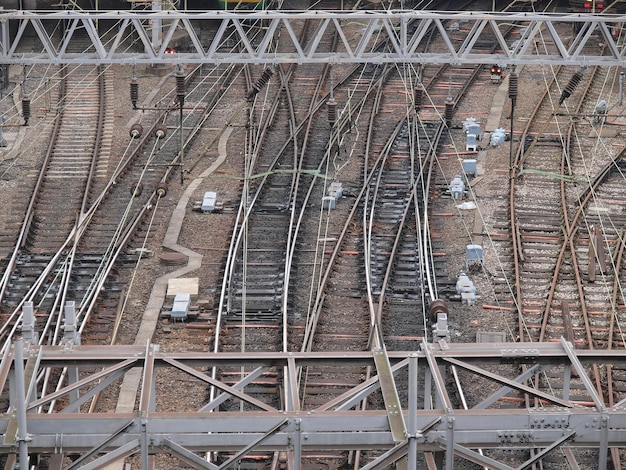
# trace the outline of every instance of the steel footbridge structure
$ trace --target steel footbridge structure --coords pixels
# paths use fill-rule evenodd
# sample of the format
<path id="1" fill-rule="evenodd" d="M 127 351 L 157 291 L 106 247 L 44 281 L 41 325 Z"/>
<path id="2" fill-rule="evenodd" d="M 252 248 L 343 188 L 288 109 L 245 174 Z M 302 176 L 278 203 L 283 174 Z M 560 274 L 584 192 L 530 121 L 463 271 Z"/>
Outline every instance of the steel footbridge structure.
<path id="1" fill-rule="evenodd" d="M 194 468 L 215 470 L 228 467 L 252 450 L 285 452 L 296 469 L 303 454 L 327 449 L 378 450 L 382 455 L 365 469 L 383 468 L 406 457 L 408 468 L 415 469 L 417 452 L 443 453 L 447 469 L 458 456 L 486 468 L 513 470 L 506 464 L 485 456 L 479 449 L 531 450 L 535 452 L 521 468 L 528 468 L 548 453 L 562 446 L 598 448 L 598 470 L 607 469 L 609 449 L 626 443 L 626 400 L 607 408 L 585 372 L 590 363 L 626 365 L 626 350 L 579 350 L 563 339 L 560 343 L 423 344 L 419 351 L 398 352 L 258 353 L 163 353 L 157 345 L 100 347 L 71 345 L 50 348 L 19 340 L 4 352 L 0 365 L 0 384 L 11 393 L 0 411 L 0 454 L 6 455 L 7 467 L 26 465 L 28 454 L 81 455 L 68 468 L 97 469 L 139 453 L 145 469 L 152 455 L 169 453 Z M 409 11 L 98 11 L 43 11 L 1 10 L 0 15 L 0 64 L 154 64 L 231 63 L 271 65 L 285 63 L 425 63 L 588 66 L 626 67 L 626 47 L 611 32 L 626 20 L 624 15 Z M 298 371 L 309 366 L 340 367 L 347 365 L 369 367 L 375 372 L 371 378 L 329 403 L 305 411 L 298 400 Z M 171 368 L 221 392 L 192 412 L 168 412 L 157 408 L 155 373 L 160 368 Z M 84 405 L 130 372 L 140 370 L 142 378 L 137 411 L 130 413 L 85 413 Z M 449 365 L 491 382 L 494 386 L 467 409 L 455 406 L 441 371 Z M 529 377 L 553 368 L 561 371 L 565 391 L 572 376 L 582 379 L 592 403 L 584 406 L 572 402 L 567 395 L 556 396 L 525 385 Z M 245 385 L 270 367 L 284 370 L 285 404 L 281 409 L 261 402 L 245 392 Z M 408 375 L 409 397 L 422 393 L 432 406 L 419 410 L 415 399 L 404 410 L 389 402 L 379 408 L 355 409 L 355 404 L 381 389 L 384 396 L 393 396 L 398 374 Z M 36 378 L 50 371 L 66 371 L 73 380 L 62 389 L 39 393 Z M 537 408 L 502 409 L 491 405 L 511 393 L 522 394 L 544 404 Z M 206 371 L 223 366 L 248 368 L 249 372 L 233 385 L 212 378 Z M 424 52 L 423 44 L 431 27 L 439 30 L 446 49 L 436 53 Z M 311 19 L 316 29 L 307 43 L 300 43 L 293 22 Z M 214 412 L 230 397 L 246 403 L 254 411 Z M 335 54 L 320 52 L 325 36 L 337 31 L 341 42 Z M 198 454 L 222 451 L 234 452 L 234 458 L 219 466 Z M 491 54 L 474 48 L 484 33 L 499 43 Z M 501 31 L 512 22 L 523 27 L 514 44 Z M 292 40 L 292 50 L 271 48 L 278 33 Z M 526 372 L 512 376 L 491 371 L 503 363 Z M 382 53 L 370 46 L 383 35 L 392 46 Z M 599 38 L 605 46 L 590 56 L 588 42 Z M 534 45 L 539 38 L 555 45 L 550 54 Z M 79 40 L 91 44 L 78 54 L 70 45 Z M 234 40 L 243 46 L 236 53 L 227 45 Z M 187 392 L 171 390 L 173 400 Z M 182 40 L 188 47 L 171 52 Z M 571 38 L 563 37 L 562 30 L 571 31 Z M 213 31 L 210 35 L 198 34 L 204 29 Z"/>
<path id="2" fill-rule="evenodd" d="M 626 15 L 598 15 L 534 13 L 442 12 L 419 10 L 377 11 L 210 11 L 196 12 L 172 10 L 162 11 L 85 11 L 75 10 L 44 12 L 0 10 L 0 64 L 68 63 L 119 64 L 244 63 L 259 64 L 300 63 L 395 63 L 506 64 L 511 66 L 524 64 L 586 66 L 626 66 L 626 47 L 613 33 L 615 27 L 626 21 Z M 445 42 L 446 50 L 437 52 L 420 52 L 431 28 L 436 28 Z M 293 21 L 310 20 L 315 26 L 315 33 L 307 43 L 301 43 L 294 31 Z M 325 37 L 336 32 L 340 35 L 340 44 L 336 53 L 330 54 L 317 50 Z M 277 51 L 270 47 L 279 31 L 292 40 L 292 51 Z M 474 46 L 485 33 L 499 43 L 492 53 L 476 50 Z M 69 52 L 68 46 L 79 34 L 91 41 L 91 46 L 81 53 Z M 501 32 L 512 23 L 523 27 L 520 37 L 510 44 Z M 599 37 L 605 48 L 596 48 L 598 55 L 583 52 L 589 41 Z M 539 40 L 553 42 L 559 53 L 550 53 L 535 46 Z M 392 46 L 387 51 L 372 50 L 373 41 L 387 39 Z M 242 45 L 240 52 L 233 52 L 227 45 L 234 41 Z M 202 37 L 197 32 L 210 27 L 214 33 Z M 563 36 L 563 24 L 574 38 Z M 188 44 L 184 52 L 177 47 L 182 41 Z M 61 33 L 56 26 L 60 23 L 65 24 Z"/>

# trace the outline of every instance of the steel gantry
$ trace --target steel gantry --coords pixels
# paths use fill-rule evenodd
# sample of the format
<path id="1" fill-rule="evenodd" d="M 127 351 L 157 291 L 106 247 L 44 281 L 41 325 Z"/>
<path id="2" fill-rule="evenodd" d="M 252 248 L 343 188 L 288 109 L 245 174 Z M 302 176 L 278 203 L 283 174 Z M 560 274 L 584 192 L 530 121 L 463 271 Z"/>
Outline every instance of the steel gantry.
<path id="1" fill-rule="evenodd" d="M 10 11 L 0 11 L 0 64 L 72 63 L 91 64 L 120 63 L 124 64 L 233 63 L 267 64 L 288 63 L 375 63 L 530 64 L 626 66 L 626 46 L 612 33 L 626 21 L 626 15 L 470 12 L 442 12 L 419 10 L 333 11 L 174 11 Z M 426 51 L 424 45 L 432 28 L 437 30 L 445 42 L 445 50 L 434 52 Z M 306 42 L 299 40 L 294 23 L 310 19 L 316 29 Z M 337 52 L 331 54 L 321 51 L 324 38 L 336 31 L 341 39 Z M 485 37 L 499 45 L 491 54 L 474 47 Z M 79 36 L 83 45 L 85 35 L 92 44 L 82 52 L 71 52 L 69 47 Z M 503 31 L 512 24 L 521 25 L 521 34 L 513 40 L 504 36 Z M 378 51 L 373 44 L 386 38 L 390 47 Z M 537 45 L 545 42 L 554 43 L 551 53 Z M 279 32 L 282 46 L 280 50 L 272 47 Z M 160 25 L 163 34 L 154 35 L 154 25 Z M 602 41 L 604 48 L 589 47 Z M 286 41 L 292 41 L 292 50 L 285 46 Z"/>
<path id="2" fill-rule="evenodd" d="M 560 343 L 422 344 L 421 350 L 410 352 L 226 353 L 163 353 L 156 345 L 107 347 L 67 345 L 56 347 L 36 346 L 20 340 L 8 348 L 0 364 L 0 384 L 10 399 L 4 402 L 0 422 L 3 437 L 0 452 L 8 458 L 26 460 L 28 455 L 70 455 L 74 460 L 70 468 L 97 469 L 135 453 L 146 463 L 151 455 L 166 453 L 197 469 L 224 469 L 202 457 L 209 452 L 230 452 L 236 461 L 251 452 L 287 452 L 296 469 L 307 454 L 332 450 L 360 450 L 379 451 L 379 457 L 364 468 L 381 468 L 403 458 L 414 465 L 419 451 L 445 456 L 445 468 L 451 469 L 454 458 L 462 458 L 492 469 L 512 469 L 494 457 L 493 449 L 513 451 L 533 449 L 538 452 L 518 468 L 525 468 L 559 446 L 599 448 L 598 469 L 606 469 L 608 450 L 626 442 L 626 399 L 611 407 L 605 406 L 585 372 L 589 364 L 626 364 L 626 350 L 577 350 L 564 340 Z M 279 371 L 280 388 L 286 396 L 298 397 L 302 395 L 297 378 L 301 369 L 315 370 L 351 367 L 373 368 L 373 377 L 329 401 L 305 409 L 297 398 L 283 408 L 248 393 L 244 387 L 267 371 Z M 96 395 L 112 387 L 130 370 L 142 370 L 142 382 L 133 413 L 85 412 L 85 405 Z M 455 399 L 446 392 L 445 370 L 451 366 L 470 377 L 478 377 L 488 386 L 472 389 L 474 402 L 467 408 L 455 405 Z M 204 402 L 189 412 L 167 412 L 173 398 L 187 396 L 191 381 L 219 391 L 211 401 L 206 393 Z M 540 390 L 526 384 L 533 375 L 549 370 L 560 375 L 564 385 L 560 394 Z M 570 377 L 580 378 L 592 402 L 584 405 L 570 399 L 568 389 Z M 238 381 L 230 384 L 210 377 L 212 367 L 245 370 Z M 54 390 L 41 392 L 37 377 L 61 375 L 67 370 L 68 382 Z M 514 401 L 525 394 L 540 405 L 532 408 L 502 407 L 507 398 Z M 391 406 L 386 397 L 401 385 L 409 391 L 399 408 Z M 229 412 L 218 411 L 221 404 L 230 399 L 240 400 L 251 411 Z M 157 377 L 168 370 L 185 376 L 158 388 Z M 365 411 L 358 405 L 368 396 L 368 407 Z M 418 394 L 424 398 L 418 407 Z"/>

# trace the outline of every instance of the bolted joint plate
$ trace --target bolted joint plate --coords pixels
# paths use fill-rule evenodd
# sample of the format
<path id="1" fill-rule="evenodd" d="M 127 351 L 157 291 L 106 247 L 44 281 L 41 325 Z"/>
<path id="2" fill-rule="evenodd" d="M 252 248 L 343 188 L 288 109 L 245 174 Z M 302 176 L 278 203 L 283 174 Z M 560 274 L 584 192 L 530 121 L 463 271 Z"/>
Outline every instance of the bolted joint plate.
<path id="1" fill-rule="evenodd" d="M 500 444 L 505 447 L 513 447 L 519 445 L 526 445 L 533 442 L 534 438 L 534 434 L 533 431 L 521 429 L 516 430 L 502 430 L 497 432 L 497 437 Z"/>
<path id="2" fill-rule="evenodd" d="M 564 408 L 550 409 L 543 408 L 545 409 L 529 409 L 529 429 L 567 429 L 570 425 L 570 413 Z"/>
<path id="3" fill-rule="evenodd" d="M 540 355 L 539 350 L 530 348 L 528 349 L 502 349 L 501 352 L 502 354 L 501 359 L 503 363 L 510 361 L 514 363 L 522 362 L 527 363 L 534 363 Z"/>

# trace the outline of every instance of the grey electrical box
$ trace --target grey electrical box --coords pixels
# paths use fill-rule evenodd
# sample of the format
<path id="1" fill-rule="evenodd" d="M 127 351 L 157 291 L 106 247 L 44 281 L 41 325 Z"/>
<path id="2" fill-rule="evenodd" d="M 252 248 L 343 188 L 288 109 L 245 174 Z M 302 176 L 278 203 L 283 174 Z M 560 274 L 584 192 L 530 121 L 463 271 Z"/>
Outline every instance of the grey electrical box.
<path id="1" fill-rule="evenodd" d="M 473 134 L 467 134 L 466 139 L 466 151 L 477 151 L 477 135 Z"/>
<path id="2" fill-rule="evenodd" d="M 171 319 L 179 319 L 184 320 L 187 316 L 189 311 L 191 300 L 191 295 L 187 293 L 180 293 L 182 294 L 177 294 L 174 298 L 171 314 Z"/>
<path id="3" fill-rule="evenodd" d="M 506 132 L 504 128 L 497 128 L 491 133 L 490 140 L 490 145 L 492 146 L 496 146 L 500 145 L 505 142 L 506 138 Z"/>
<path id="4" fill-rule="evenodd" d="M 477 172 L 477 160 L 475 159 L 464 159 L 463 162 L 463 170 L 466 175 L 469 175 L 476 176 Z"/>
<path id="5" fill-rule="evenodd" d="M 475 244 L 471 244 L 466 246 L 466 269 L 469 269 L 469 262 L 479 262 L 481 265 L 483 262 L 483 249 L 481 245 Z"/>
<path id="6" fill-rule="evenodd" d="M 216 200 L 217 200 L 217 196 L 216 192 L 209 191 L 204 193 L 201 209 L 202 212 L 211 212 L 215 210 Z"/>
<path id="7" fill-rule="evenodd" d="M 451 182 L 450 181 L 449 191 L 453 199 L 457 200 L 462 199 L 465 194 L 465 184 L 461 175 L 455 175 Z"/>

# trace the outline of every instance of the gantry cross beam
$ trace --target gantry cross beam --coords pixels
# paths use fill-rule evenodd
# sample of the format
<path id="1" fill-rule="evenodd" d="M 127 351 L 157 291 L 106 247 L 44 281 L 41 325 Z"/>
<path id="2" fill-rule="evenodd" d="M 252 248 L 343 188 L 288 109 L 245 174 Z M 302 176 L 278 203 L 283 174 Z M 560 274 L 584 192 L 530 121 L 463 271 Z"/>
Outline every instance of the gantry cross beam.
<path id="1" fill-rule="evenodd" d="M 512 469 L 505 463 L 496 461 L 488 449 L 526 450 L 543 449 L 547 452 L 562 446 L 599 448 L 598 469 L 606 469 L 608 449 L 626 443 L 626 411 L 624 400 L 612 407 L 605 406 L 589 379 L 582 381 L 594 403 L 583 405 L 560 392 L 536 390 L 526 383 L 533 375 L 549 370 L 560 375 L 565 385 L 574 377 L 586 379 L 587 364 L 626 364 L 626 350 L 576 350 L 564 340 L 560 343 L 426 344 L 415 352 L 387 352 L 383 362 L 375 352 L 279 353 L 162 353 L 155 344 L 142 349 L 134 346 L 97 347 L 93 346 L 37 347 L 16 343 L 5 355 L 0 365 L 0 386 L 10 399 L 0 415 L 0 454 L 45 454 L 68 453 L 77 458 L 72 468 L 95 469 L 136 453 L 146 462 L 149 455 L 167 453 L 197 468 L 219 468 L 199 456 L 207 452 L 230 452 L 241 458 L 250 452 L 284 451 L 297 462 L 311 452 L 339 450 L 379 450 L 381 455 L 372 468 L 393 462 L 413 452 L 446 452 L 446 468 L 452 468 L 453 455 L 489 468 Z M 284 409 L 245 388 L 266 372 L 279 371 L 280 388 L 286 396 L 302 396 L 298 371 L 343 370 L 347 367 L 370 367 L 375 372 L 370 379 L 321 404 L 304 408 L 298 400 L 284 400 Z M 93 396 L 115 387 L 125 374 L 137 367 L 143 372 L 136 411 L 118 414 L 106 409 L 95 413 L 83 412 Z M 448 395 L 443 371 L 450 366 L 482 379 L 488 385 L 474 390 L 477 401 L 466 410 Z M 187 412 L 171 411 L 171 401 L 188 395 L 192 382 L 218 390 L 213 399 L 202 393 L 203 402 Z M 34 382 L 48 370 L 53 377 L 62 370 L 69 371 L 70 382 L 42 393 Z M 542 404 L 536 408 L 502 407 L 502 398 L 516 399 L 525 393 Z M 392 387 L 403 398 L 400 409 L 392 409 L 387 398 L 380 400 L 381 388 Z M 211 368 L 242 371 L 238 381 L 212 379 Z M 248 411 L 230 412 L 218 411 L 228 399 L 242 401 Z M 159 389 L 157 377 L 168 370 L 180 378 Z M 358 405 L 369 396 L 366 412 Z M 528 369 L 520 374 L 522 364 Z"/>
<path id="2" fill-rule="evenodd" d="M 0 11 L 0 64 L 47 64 L 51 63 L 114 64 L 246 63 L 255 64 L 303 63 L 397 63 L 504 64 L 577 65 L 626 66 L 626 46 L 613 35 L 626 19 L 626 15 L 465 12 L 441 12 L 418 10 L 384 11 L 202 11 L 64 11 Z M 434 28 L 442 36 L 444 45 L 442 51 L 426 51 L 424 46 L 429 32 Z M 297 23 L 303 20 L 313 21 L 315 32 L 305 41 L 299 40 Z M 340 39 L 337 52 L 329 53 L 323 50 L 324 40 L 336 31 Z M 512 38 L 503 34 L 511 25 L 519 25 L 520 29 Z M 493 52 L 484 52 L 484 41 L 497 46 Z M 375 46 L 386 39 L 388 46 L 381 50 Z M 274 48 L 280 32 L 281 50 Z M 72 46 L 82 43 L 83 47 L 78 53 Z M 284 45 L 291 41 L 291 50 Z M 555 46 L 542 47 L 548 43 Z"/>

